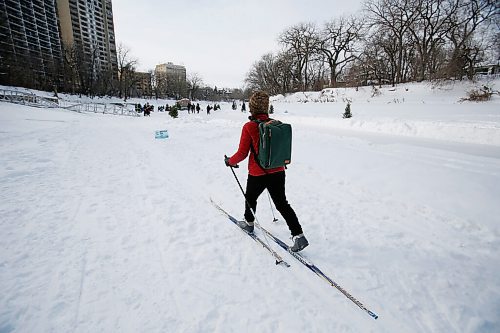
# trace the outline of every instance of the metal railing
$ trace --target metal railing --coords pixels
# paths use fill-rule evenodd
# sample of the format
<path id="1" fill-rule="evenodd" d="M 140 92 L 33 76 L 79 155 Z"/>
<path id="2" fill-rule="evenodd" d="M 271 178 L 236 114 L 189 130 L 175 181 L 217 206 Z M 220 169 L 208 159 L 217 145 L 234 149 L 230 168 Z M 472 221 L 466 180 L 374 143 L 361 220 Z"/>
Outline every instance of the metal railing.
<path id="1" fill-rule="evenodd" d="M 60 107 L 56 98 L 44 97 L 36 95 L 32 93 L 21 92 L 13 90 L 0 89 L 0 101 L 4 101 L 8 102 L 36 107 L 52 108 L 56 108 Z"/>
<path id="2" fill-rule="evenodd" d="M 38 96 L 38 95 L 31 93 L 21 92 L 13 90 L 4 89 L 0 89 L 0 101 L 1 101 L 43 108 L 59 108 L 81 113 L 85 112 L 88 113 L 97 113 L 118 115 L 131 116 L 140 116 L 140 114 L 135 111 L 135 105 L 130 103 L 78 103 L 74 104 L 62 101 L 61 102 L 56 98 Z"/>
<path id="3" fill-rule="evenodd" d="M 135 111 L 135 107 L 133 104 L 125 103 L 112 103 L 108 104 L 104 103 L 82 103 L 80 104 L 75 104 L 63 107 L 65 109 L 81 113 L 85 112 L 88 113 L 97 113 L 118 115 L 129 116 L 140 116 L 140 114 Z"/>

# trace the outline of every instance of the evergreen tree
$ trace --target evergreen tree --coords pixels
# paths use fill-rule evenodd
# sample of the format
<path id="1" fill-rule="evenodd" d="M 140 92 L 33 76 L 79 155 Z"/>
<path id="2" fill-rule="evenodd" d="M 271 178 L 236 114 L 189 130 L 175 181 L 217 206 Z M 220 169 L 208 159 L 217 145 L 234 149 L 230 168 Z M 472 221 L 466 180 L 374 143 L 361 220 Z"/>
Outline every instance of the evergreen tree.
<path id="1" fill-rule="evenodd" d="M 178 117 L 178 109 L 177 105 L 175 105 L 171 107 L 169 113 L 168 113 L 171 117 L 175 119 L 176 118 Z"/>
<path id="2" fill-rule="evenodd" d="M 352 117 L 350 105 L 350 102 L 348 102 L 343 115 L 343 118 L 350 118 Z"/>

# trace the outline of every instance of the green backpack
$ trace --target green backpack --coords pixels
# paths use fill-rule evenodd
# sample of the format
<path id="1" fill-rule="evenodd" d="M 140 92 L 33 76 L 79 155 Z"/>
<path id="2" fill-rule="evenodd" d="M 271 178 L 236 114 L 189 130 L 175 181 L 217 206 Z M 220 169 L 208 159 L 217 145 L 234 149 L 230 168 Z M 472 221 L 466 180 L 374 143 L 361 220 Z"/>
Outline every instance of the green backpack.
<path id="1" fill-rule="evenodd" d="M 285 166 L 291 163 L 292 132 L 291 125 L 272 119 L 265 121 L 253 120 L 258 123 L 259 131 L 259 151 L 256 155 L 252 144 L 251 149 L 256 158 L 256 160 L 260 167 L 265 170 Z"/>

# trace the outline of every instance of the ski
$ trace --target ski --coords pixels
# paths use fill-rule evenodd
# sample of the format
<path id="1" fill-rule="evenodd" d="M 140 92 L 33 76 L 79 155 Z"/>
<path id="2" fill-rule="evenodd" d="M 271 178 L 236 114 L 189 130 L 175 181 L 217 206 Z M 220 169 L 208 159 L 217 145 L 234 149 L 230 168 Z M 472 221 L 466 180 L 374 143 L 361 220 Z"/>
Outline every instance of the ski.
<path id="1" fill-rule="evenodd" d="M 217 209 L 223 214 L 233 223 L 245 234 L 252 238 L 255 241 L 260 244 L 267 250 L 272 254 L 276 261 L 276 265 L 281 264 L 285 266 L 286 267 L 290 267 L 290 265 L 275 251 L 258 236 L 254 233 L 248 233 L 241 229 L 237 224 L 238 220 L 232 216 L 217 204 L 210 198 L 211 203 L 213 204 L 216 209 Z"/>
<path id="2" fill-rule="evenodd" d="M 358 300 L 354 297 L 337 283 L 330 278 L 326 275 L 315 265 L 310 261 L 305 258 L 300 254 L 296 252 L 291 251 L 290 247 L 285 243 L 264 228 L 260 225 L 255 225 L 259 228 L 276 243 L 281 247 L 292 255 L 297 260 L 308 268 L 318 276 L 334 287 L 355 304 L 361 309 L 370 315 L 372 318 L 377 319 L 378 315 L 368 309 Z"/>

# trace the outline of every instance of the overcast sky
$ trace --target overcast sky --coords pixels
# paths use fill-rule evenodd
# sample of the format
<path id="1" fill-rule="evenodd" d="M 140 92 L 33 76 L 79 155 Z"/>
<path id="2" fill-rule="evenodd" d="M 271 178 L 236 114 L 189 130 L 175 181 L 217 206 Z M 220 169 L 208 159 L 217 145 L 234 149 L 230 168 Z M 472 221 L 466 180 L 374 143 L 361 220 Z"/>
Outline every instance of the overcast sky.
<path id="1" fill-rule="evenodd" d="M 221 87 L 234 88 L 243 87 L 245 77 L 254 62 L 258 61 L 266 52 L 273 52 L 279 49 L 277 38 L 280 33 L 290 26 L 303 22 L 314 22 L 319 25 L 333 18 L 353 14 L 361 9 L 362 0 L 202 0 L 112 0 L 117 45 L 121 43 L 130 49 L 131 55 L 139 61 L 138 71 L 147 71 L 154 68 L 157 64 L 171 62 L 185 66 L 188 73 L 198 73 L 206 84 Z"/>

